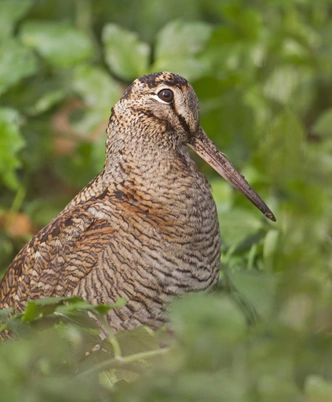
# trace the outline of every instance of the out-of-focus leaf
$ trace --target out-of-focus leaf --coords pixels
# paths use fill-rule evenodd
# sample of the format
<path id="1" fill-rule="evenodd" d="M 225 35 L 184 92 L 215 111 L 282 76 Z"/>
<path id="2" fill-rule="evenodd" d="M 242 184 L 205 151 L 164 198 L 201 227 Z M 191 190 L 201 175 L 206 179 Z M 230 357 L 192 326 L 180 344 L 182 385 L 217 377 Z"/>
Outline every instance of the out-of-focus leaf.
<path id="1" fill-rule="evenodd" d="M 99 109 L 105 112 L 105 118 L 107 117 L 111 108 L 119 99 L 123 91 L 119 83 L 115 80 L 101 68 L 86 65 L 76 67 L 73 74 L 72 86 L 74 90 L 83 98 L 86 104 L 95 109 Z"/>
<path id="2" fill-rule="evenodd" d="M 72 67 L 79 63 L 89 59 L 93 56 L 93 49 L 92 44 L 87 34 L 64 23 L 45 22 L 35 21 L 27 21 L 22 27 L 20 31 L 20 36 L 22 41 L 25 45 L 33 48 L 53 66 L 59 68 L 67 68 Z"/>
<path id="3" fill-rule="evenodd" d="M 76 131 L 82 135 L 92 137 L 93 139 L 91 158 L 92 158 L 92 164 L 97 167 L 97 170 L 102 168 L 105 158 L 105 132 L 108 122 L 111 109 L 121 96 L 123 91 L 122 87 L 103 69 L 87 65 L 84 65 L 76 67 L 73 74 L 72 86 L 73 90 L 81 96 L 88 107 L 82 114 L 80 119 L 72 123 Z"/>
<path id="4" fill-rule="evenodd" d="M 264 90 L 265 95 L 274 100 L 283 103 L 287 103 L 290 99 L 296 88 L 299 82 L 299 78 L 298 71 L 294 67 L 288 66 L 284 66 L 286 67 L 276 69 L 267 80 Z"/>
<path id="5" fill-rule="evenodd" d="M 208 348 L 209 342 L 220 342 L 224 348 L 226 344 L 233 344 L 243 337 L 246 330 L 245 318 L 239 309 L 229 298 L 212 295 L 201 295 L 188 296 L 180 300 L 176 300 L 170 307 L 170 313 L 175 330 L 183 341 L 192 347 L 195 343 L 199 343 L 202 350 Z M 203 342 L 204 334 L 208 334 L 211 339 L 207 339 Z M 216 319 L 216 311 L 218 318 Z"/>
<path id="6" fill-rule="evenodd" d="M 27 400 L 36 402 L 51 401 L 57 402 L 64 401 L 73 401 L 78 400 L 84 402 L 90 402 L 95 399 L 99 391 L 98 376 L 89 376 L 89 382 L 75 375 L 75 362 L 78 358 L 72 344 L 59 336 L 57 332 L 53 330 L 43 335 L 33 337 L 24 341 L 12 342 L 7 342 L 0 347 L 0 372 L 1 398 L 2 402 L 16 402 Z M 17 378 L 25 378 L 24 383 Z M 36 383 L 40 384 L 36 387 Z"/>
<path id="7" fill-rule="evenodd" d="M 99 376 L 99 378 L 101 383 L 105 388 L 109 389 L 113 389 L 114 385 L 119 381 L 119 377 L 117 372 L 116 369 L 111 369 L 113 370 L 103 371 Z"/>
<path id="8" fill-rule="evenodd" d="M 52 198 L 45 199 L 45 197 L 41 198 L 37 198 L 27 204 L 25 208 L 25 212 L 29 215 L 36 226 L 41 228 L 41 227 L 45 226 L 53 219 L 57 216 L 59 212 L 64 206 L 68 202 L 66 199 Z"/>
<path id="9" fill-rule="evenodd" d="M 146 327 L 138 327 L 130 331 L 120 331 L 116 334 L 116 338 L 120 346 L 121 350 L 123 356 L 134 354 L 151 350 L 160 349 L 154 332 L 150 328 Z"/>
<path id="10" fill-rule="evenodd" d="M 5 41 L 0 41 L 0 55 L 1 53 L 0 62 L 0 95 L 23 78 L 36 73 L 37 69 L 37 62 L 35 56 L 31 51 L 31 50 L 23 46 L 13 39 L 8 39 Z"/>
<path id="11" fill-rule="evenodd" d="M 6 233 L 2 231 L 0 231 L 0 269 L 2 268 L 6 268 L 9 264 L 11 261 L 11 257 L 13 253 L 14 247 L 12 239 L 10 239 Z"/>
<path id="12" fill-rule="evenodd" d="M 13 312 L 13 308 L 9 308 L 11 309 L 0 310 L 0 323 L 3 322 L 7 321 L 10 317 L 10 316 Z"/>
<path id="13" fill-rule="evenodd" d="M 305 393 L 309 401 L 316 402 L 328 402 L 332 400 L 332 382 L 325 379 L 319 376 L 315 375 L 311 375 L 306 379 L 305 388 Z"/>
<path id="14" fill-rule="evenodd" d="M 37 115 L 46 111 L 64 99 L 68 92 L 64 89 L 59 89 L 57 90 L 51 91 L 46 93 L 41 97 L 39 98 L 35 104 L 27 109 L 27 113 L 31 115 Z"/>
<path id="15" fill-rule="evenodd" d="M 115 24 L 107 24 L 103 29 L 102 38 L 104 46 L 106 62 L 112 71 L 119 77 L 125 80 L 132 80 L 147 72 L 150 54 L 150 50 L 148 44 L 140 41 L 137 34 L 129 31 Z"/>
<path id="16" fill-rule="evenodd" d="M 206 100 L 204 105 L 207 109 L 201 119 L 201 123 L 206 132 L 213 140 L 216 144 L 227 156 L 238 170 L 250 157 L 253 147 L 258 145 L 255 139 L 255 117 L 252 109 L 248 106 L 244 100 L 242 92 L 234 88 L 221 93 L 219 98 L 215 98 L 208 106 Z"/>
<path id="17" fill-rule="evenodd" d="M 221 213 L 229 211 L 231 207 L 233 200 L 233 193 L 232 188 L 229 183 L 228 183 L 223 179 L 222 178 L 218 179 L 217 178 L 209 181 L 212 187 L 212 191 L 213 197 L 216 203 L 218 213 Z"/>
<path id="18" fill-rule="evenodd" d="M 315 123 L 313 129 L 314 132 L 320 135 L 324 136 L 328 136 L 332 137 L 332 109 L 328 109 L 328 110 L 323 112 Z"/>
<path id="19" fill-rule="evenodd" d="M 237 271 L 230 274 L 233 283 L 239 292 L 248 304 L 256 310 L 261 317 L 268 319 L 272 310 L 273 305 L 275 298 L 277 279 L 274 275 L 265 273 L 258 273 L 250 271 Z"/>
<path id="20" fill-rule="evenodd" d="M 230 25 L 233 29 L 234 34 L 236 35 L 238 39 L 242 39 L 244 41 L 257 39 L 259 34 L 262 27 L 262 22 L 261 15 L 257 9 L 246 7 L 238 2 L 223 2 L 225 3 L 220 3 L 219 7 L 222 15 Z"/>
<path id="21" fill-rule="evenodd" d="M 220 222 L 220 227 L 221 237 L 225 243 L 230 245 L 235 246 L 241 243 L 244 239 L 260 230 L 263 226 L 263 224 L 261 216 L 254 212 L 241 209 L 234 209 L 230 211 L 222 211 L 218 214 Z"/>
<path id="22" fill-rule="evenodd" d="M 278 230 L 273 229 L 268 231 L 264 240 L 264 248 L 263 253 L 264 257 L 266 260 L 272 258 L 272 257 L 277 251 L 278 242 L 280 234 Z"/>
<path id="23" fill-rule="evenodd" d="M 74 154 L 69 156 L 65 156 L 59 160 L 55 168 L 56 173 L 65 180 L 65 182 L 78 189 L 82 188 L 96 175 L 101 171 L 105 159 L 104 155 L 105 149 L 104 141 L 100 141 L 99 153 L 91 142 L 79 142 Z M 105 130 L 107 122 L 102 129 Z M 91 117 L 95 117 L 94 113 Z M 96 123 L 95 120 L 92 121 Z"/>
<path id="24" fill-rule="evenodd" d="M 5 36 L 9 36 L 12 32 L 15 24 L 31 7 L 35 2 L 32 0 L 1 0 L 0 5 L 0 37 L 2 40 Z M 4 55 L 1 50 L 2 57 Z"/>
<path id="25" fill-rule="evenodd" d="M 305 149 L 306 145 L 304 128 L 301 123 L 297 115 L 289 110 L 286 110 L 275 116 L 268 126 L 265 130 L 264 138 L 260 143 L 258 154 L 266 170 L 273 178 L 274 182 L 281 182 L 286 183 L 292 180 L 302 178 L 306 170 L 305 155 Z"/>
<path id="26" fill-rule="evenodd" d="M 132 370 L 122 369 L 110 369 L 112 370 L 105 371 L 101 373 L 99 377 L 100 379 L 101 384 L 106 388 L 110 390 L 113 390 L 114 385 L 119 381 L 123 380 L 127 382 L 131 382 L 139 379 L 139 375 L 133 371 Z"/>
<path id="27" fill-rule="evenodd" d="M 212 32 L 212 28 L 209 24 L 200 22 L 192 23 L 181 21 L 179 20 L 168 24 L 158 33 L 156 41 L 155 56 L 155 61 L 150 71 L 169 71 L 177 73 L 184 76 L 188 79 L 192 80 L 201 77 L 207 71 L 208 67 L 197 55 L 202 51 Z"/>
<path id="28" fill-rule="evenodd" d="M 0 180 L 7 186 L 12 189 L 17 189 L 19 185 L 15 172 L 15 170 L 22 165 L 18 156 L 19 151 L 23 148 L 25 143 L 20 133 L 19 126 L 19 115 L 17 111 L 7 108 L 0 108 Z"/>

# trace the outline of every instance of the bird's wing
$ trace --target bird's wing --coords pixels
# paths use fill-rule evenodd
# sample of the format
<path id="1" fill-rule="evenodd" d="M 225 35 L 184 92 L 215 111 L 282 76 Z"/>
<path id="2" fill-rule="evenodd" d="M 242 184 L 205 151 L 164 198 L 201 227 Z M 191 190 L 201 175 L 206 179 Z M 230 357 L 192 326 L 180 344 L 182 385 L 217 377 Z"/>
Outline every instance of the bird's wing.
<path id="1" fill-rule="evenodd" d="M 42 297 L 69 295 L 72 291 L 97 263 L 103 249 L 110 241 L 114 232 L 109 220 L 99 218 L 89 212 L 89 208 L 93 207 L 94 201 L 91 200 L 83 204 L 79 204 L 61 214 L 48 225 L 34 236 L 31 240 L 20 252 L 14 260 L 0 283 L 0 308 L 15 307 L 17 311 L 23 310 L 26 300 Z"/>

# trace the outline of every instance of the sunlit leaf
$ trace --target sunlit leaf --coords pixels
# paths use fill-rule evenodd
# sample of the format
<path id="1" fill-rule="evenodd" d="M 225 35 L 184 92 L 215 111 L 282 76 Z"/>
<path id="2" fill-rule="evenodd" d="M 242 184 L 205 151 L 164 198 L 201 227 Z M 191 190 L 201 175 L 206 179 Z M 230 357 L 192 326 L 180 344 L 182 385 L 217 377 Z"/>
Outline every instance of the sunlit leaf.
<path id="1" fill-rule="evenodd" d="M 0 41 L 0 52 L 1 56 L 0 61 L 0 95 L 8 89 L 24 78 L 37 72 L 37 62 L 35 57 L 31 50 L 23 46 L 16 41 L 11 39 L 4 41 Z"/>
<path id="2" fill-rule="evenodd" d="M 194 79 L 203 75 L 207 70 L 207 65 L 196 56 L 204 47 L 212 32 L 212 27 L 205 23 L 191 23 L 179 20 L 179 21 L 172 22 L 165 26 L 158 34 L 156 42 L 155 55 L 155 61 L 152 67 L 152 71 L 171 71 L 184 76 L 188 79 Z"/>
<path id="3" fill-rule="evenodd" d="M 150 50 L 148 45 L 140 40 L 137 34 L 129 31 L 115 24 L 108 24 L 103 29 L 102 37 L 104 46 L 106 62 L 112 71 L 119 77 L 126 80 L 132 80 L 141 75 L 147 72 L 150 54 Z"/>
<path id="4" fill-rule="evenodd" d="M 297 70 L 293 67 L 288 66 L 286 67 L 276 69 L 268 79 L 265 86 L 264 91 L 266 95 L 272 99 L 280 102 L 285 103 L 289 101 L 297 86 L 299 82 L 299 78 Z"/>
<path id="5" fill-rule="evenodd" d="M 61 23 L 33 21 L 29 21 L 24 24 L 20 32 L 21 39 L 24 44 L 34 49 L 51 64 L 55 67 L 62 68 L 69 68 L 92 57 L 93 53 L 93 48 L 90 40 L 86 33 L 76 29 L 65 23 Z"/>

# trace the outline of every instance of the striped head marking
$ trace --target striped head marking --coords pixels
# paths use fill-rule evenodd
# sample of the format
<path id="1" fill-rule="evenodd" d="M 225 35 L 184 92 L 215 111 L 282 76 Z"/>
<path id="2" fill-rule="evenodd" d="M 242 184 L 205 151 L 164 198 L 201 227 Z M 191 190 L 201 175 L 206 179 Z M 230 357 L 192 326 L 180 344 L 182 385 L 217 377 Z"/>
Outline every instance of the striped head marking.
<path id="1" fill-rule="evenodd" d="M 147 133 L 159 130 L 160 134 L 167 133 L 170 141 L 174 145 L 175 142 L 179 144 L 187 142 L 190 136 L 197 132 L 199 125 L 199 103 L 196 95 L 193 89 L 186 79 L 175 74 L 167 72 L 160 72 L 145 75 L 135 80 L 127 89 L 120 100 L 115 106 L 113 111 L 119 118 L 120 114 L 129 124 L 129 118 L 134 119 L 137 128 L 137 116 L 140 116 L 140 121 L 144 123 L 144 131 Z"/>

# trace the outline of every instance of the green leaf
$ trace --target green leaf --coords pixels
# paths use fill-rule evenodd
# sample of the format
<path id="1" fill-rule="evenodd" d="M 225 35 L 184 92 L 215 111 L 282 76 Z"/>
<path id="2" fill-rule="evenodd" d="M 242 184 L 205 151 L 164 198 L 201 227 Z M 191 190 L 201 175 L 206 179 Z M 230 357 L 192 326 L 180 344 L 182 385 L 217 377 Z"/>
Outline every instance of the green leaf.
<path id="1" fill-rule="evenodd" d="M 272 177 L 276 183 L 280 182 L 284 183 L 296 179 L 298 180 L 303 177 L 306 171 L 305 156 L 305 151 L 306 147 L 304 127 L 298 116 L 290 110 L 285 110 L 275 115 L 269 123 L 269 127 L 266 131 L 260 143 L 258 154 L 262 161 L 264 168 Z"/>
<path id="2" fill-rule="evenodd" d="M 23 78 L 24 78 L 37 72 L 37 64 L 35 55 L 33 54 L 31 50 L 23 46 L 16 41 L 11 39 L 9 39 L 0 43 L 0 95 Z"/>
<path id="3" fill-rule="evenodd" d="M 105 138 L 104 133 L 108 123 L 111 108 L 118 101 L 122 94 L 123 90 L 119 83 L 112 78 L 103 68 L 87 65 L 82 65 L 74 69 L 73 78 L 71 84 L 74 91 L 81 96 L 85 104 L 90 107 L 83 109 L 79 119 L 72 123 L 78 133 L 92 137 L 94 141 L 91 145 L 91 163 L 96 169 L 96 173 L 102 168 L 105 158 Z"/>
<path id="4" fill-rule="evenodd" d="M 225 212 L 229 211 L 232 203 L 232 198 L 233 192 L 232 187 L 229 185 L 230 184 L 221 178 L 215 178 L 209 181 L 211 185 L 213 197 L 215 201 L 217 207 L 218 213 Z"/>
<path id="5" fill-rule="evenodd" d="M 247 303 L 251 306 L 264 318 L 268 319 L 270 316 L 275 298 L 277 282 L 277 278 L 275 276 L 265 273 L 259 273 L 251 271 L 239 271 L 230 273 L 230 277 L 235 286 Z"/>
<path id="6" fill-rule="evenodd" d="M 238 4 L 230 2 L 223 2 L 225 3 L 220 5 L 220 9 L 223 19 L 225 19 L 233 29 L 234 33 L 239 39 L 246 40 L 253 40 L 257 39 L 262 27 L 262 21 L 261 14 L 256 10 L 244 6 L 244 4 Z"/>
<path id="7" fill-rule="evenodd" d="M 38 99 L 35 104 L 27 108 L 27 112 L 31 115 L 37 115 L 42 113 L 46 111 L 63 100 L 67 94 L 67 93 L 66 89 L 61 88 L 56 90 L 50 91 L 44 94 L 39 98 Z"/>
<path id="8" fill-rule="evenodd" d="M 202 76 L 206 72 L 208 67 L 206 63 L 199 59 L 198 55 L 204 48 L 212 32 L 212 27 L 206 23 L 198 22 L 185 22 L 179 20 L 168 24 L 158 33 L 156 41 L 155 54 L 155 61 L 150 71 L 170 71 L 184 76 L 190 80 L 196 79 Z"/>
<path id="9" fill-rule="evenodd" d="M 76 64 L 92 58 L 93 54 L 93 49 L 91 41 L 87 34 L 65 23 L 42 22 L 36 21 L 27 21 L 22 27 L 20 34 L 21 39 L 24 44 L 33 48 L 53 66 L 59 68 L 67 68 L 75 66 Z"/>
<path id="10" fill-rule="evenodd" d="M 96 108 L 108 114 L 107 117 L 111 108 L 119 99 L 123 91 L 119 83 L 112 78 L 106 71 L 99 67 L 95 67 L 88 65 L 82 65 L 74 69 L 72 83 L 72 88 L 84 99 L 85 103 L 91 107 Z"/>
<path id="11" fill-rule="evenodd" d="M 120 380 L 115 369 L 111 369 L 111 370 L 101 372 L 99 376 L 100 383 L 106 388 L 108 389 L 112 389 L 116 383 L 117 382 Z"/>
<path id="12" fill-rule="evenodd" d="M 322 113 L 321 114 L 315 123 L 313 127 L 313 131 L 318 134 L 322 136 L 331 136 L 332 138 L 332 109 L 328 109 Z"/>
<path id="13" fill-rule="evenodd" d="M 22 322 L 30 322 L 39 318 L 45 316 L 55 313 L 54 312 L 58 307 L 63 305 L 66 302 L 70 304 L 70 306 L 74 306 L 83 301 L 77 296 L 71 296 L 69 297 L 50 297 L 39 299 L 33 301 L 29 301 L 22 316 Z"/>
<path id="14" fill-rule="evenodd" d="M 4 38 L 5 36 L 9 36 L 12 32 L 16 23 L 29 9 L 34 4 L 34 0 L 2 0 L 0 3 L 0 38 Z M 2 56 L 5 54 L 1 52 Z"/>
<path id="15" fill-rule="evenodd" d="M 305 394 L 308 398 L 309 401 L 318 402 L 328 402 L 332 400 L 332 382 L 325 379 L 317 375 L 312 374 L 307 377 L 305 384 Z"/>
<path id="16" fill-rule="evenodd" d="M 90 312 L 97 316 L 106 314 L 110 309 L 121 307 L 125 305 L 126 303 L 125 299 L 120 299 L 115 303 L 111 305 L 94 305 L 90 303 L 79 298 L 76 299 L 68 299 L 72 302 L 69 304 L 61 304 L 55 308 L 58 313 L 69 315 L 78 313 L 76 311 L 81 311 Z"/>
<path id="17" fill-rule="evenodd" d="M 268 79 L 264 87 L 264 94 L 268 97 L 274 100 L 282 103 L 286 103 L 290 101 L 295 90 L 298 85 L 299 81 L 299 77 L 297 69 L 292 66 L 287 66 L 283 67 L 280 67 L 273 71 L 271 75 Z"/>
<path id="18" fill-rule="evenodd" d="M 140 41 L 137 34 L 129 31 L 114 24 L 109 24 L 104 27 L 102 34 L 102 38 L 104 46 L 106 62 L 110 68 L 116 75 L 125 80 L 132 80 L 146 73 L 148 66 L 150 54 L 150 50 L 148 44 Z"/>
<path id="19" fill-rule="evenodd" d="M 230 211 L 221 211 L 218 215 L 221 225 L 220 231 L 222 240 L 229 245 L 235 246 L 239 244 L 243 241 L 248 237 L 256 233 L 263 228 L 263 222 L 260 215 L 251 211 L 237 208 Z"/>
<path id="20" fill-rule="evenodd" d="M 115 336 L 121 348 L 122 356 L 126 356 L 137 353 L 144 352 L 151 350 L 160 349 L 155 333 L 149 328 L 144 326 L 140 326 L 130 331 L 121 331 L 117 332 Z"/>
<path id="21" fill-rule="evenodd" d="M 96 158 L 96 154 L 94 154 L 94 144 L 82 141 L 77 144 L 78 145 L 73 156 L 64 156 L 55 167 L 55 170 L 59 176 L 67 183 L 78 188 L 83 187 L 92 179 L 94 175 L 98 174 L 102 168 L 105 157 L 105 148 L 104 139 L 101 143 L 100 152 L 101 150 L 100 158 Z M 82 125 L 84 121 L 87 122 L 89 116 L 96 118 L 97 113 L 91 113 L 79 121 L 75 126 L 76 129 Z M 95 120 L 88 122 L 92 125 L 88 127 L 94 126 L 93 123 L 98 124 Z M 106 120 L 102 127 L 104 131 L 107 124 Z M 83 129 L 79 133 L 86 133 Z M 99 164 L 95 163 L 99 161 Z"/>
<path id="22" fill-rule="evenodd" d="M 209 344 L 218 343 L 223 344 L 223 348 L 227 345 L 236 343 L 242 339 L 246 331 L 246 324 L 244 316 L 234 301 L 227 297 L 219 295 L 194 294 L 196 295 L 187 295 L 179 300 L 175 300 L 171 305 L 169 309 L 173 324 L 181 339 L 185 343 L 194 347 L 198 343 L 202 349 L 209 350 Z"/>
<path id="23" fill-rule="evenodd" d="M 272 229 L 274 230 L 269 230 L 266 235 L 264 241 L 264 245 L 263 254 L 265 259 L 267 260 L 273 257 L 273 255 L 277 252 L 278 248 L 278 244 L 280 235 L 279 231 Z"/>
<path id="24" fill-rule="evenodd" d="M 12 314 L 14 309 L 12 308 L 8 308 L 10 309 L 6 309 L 0 310 L 0 312 L 0 333 L 3 328 L 1 327 L 5 327 L 5 325 L 1 325 L 2 324 L 6 323 L 10 318 L 11 314 Z"/>
<path id="25" fill-rule="evenodd" d="M 63 297 L 47 297 L 39 299 L 36 300 L 32 302 L 39 306 L 43 307 L 46 306 L 52 306 L 56 307 L 60 305 L 63 305 L 64 302 L 69 303 L 74 305 L 75 304 L 82 302 L 81 298 L 77 296 L 65 296 Z"/>
<path id="26" fill-rule="evenodd" d="M 20 150 L 24 147 L 25 142 L 20 134 L 19 125 L 19 115 L 17 111 L 7 108 L 0 108 L 0 180 L 8 187 L 14 190 L 20 186 L 16 176 L 15 171 L 21 164 L 18 154 Z"/>
<path id="27" fill-rule="evenodd" d="M 106 388 L 112 390 L 114 386 L 118 381 L 125 380 L 126 382 L 130 382 L 134 381 L 138 379 L 138 374 L 132 371 L 124 369 L 112 369 L 110 370 L 101 372 L 99 377 L 100 379 L 100 383 Z"/>

